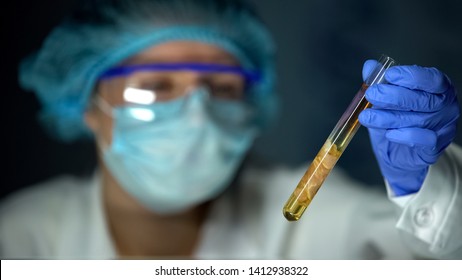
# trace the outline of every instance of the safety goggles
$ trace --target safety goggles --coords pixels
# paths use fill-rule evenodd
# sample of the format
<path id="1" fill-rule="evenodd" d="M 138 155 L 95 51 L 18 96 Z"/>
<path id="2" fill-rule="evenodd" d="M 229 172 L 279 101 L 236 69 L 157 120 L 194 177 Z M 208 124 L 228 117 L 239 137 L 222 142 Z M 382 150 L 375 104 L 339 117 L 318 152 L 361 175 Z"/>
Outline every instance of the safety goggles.
<path id="1" fill-rule="evenodd" d="M 126 125 L 134 127 L 138 127 L 147 123 L 165 123 L 165 121 L 177 121 L 186 118 L 199 120 L 204 118 L 204 116 L 210 117 L 213 122 L 221 127 L 232 128 L 236 128 L 249 127 L 254 125 L 256 110 L 246 102 L 241 102 L 222 100 L 210 98 L 209 92 L 204 88 L 197 88 L 190 91 L 187 95 L 170 101 L 162 102 L 154 102 L 150 104 L 133 104 L 129 106 L 114 106 L 104 98 L 98 95 L 93 100 L 94 104 L 101 110 L 109 116 Z"/>
<path id="2" fill-rule="evenodd" d="M 250 70 L 237 66 L 207 63 L 156 63 L 154 64 L 144 64 L 120 66 L 109 69 L 101 75 L 99 80 L 101 88 L 105 91 L 110 91 L 110 95 L 106 94 L 105 98 L 112 106 L 147 105 L 162 102 L 171 101 L 184 96 L 194 87 L 202 87 L 207 89 L 212 99 L 236 101 L 244 101 L 249 98 L 250 88 L 261 80 L 261 76 L 258 71 Z"/>

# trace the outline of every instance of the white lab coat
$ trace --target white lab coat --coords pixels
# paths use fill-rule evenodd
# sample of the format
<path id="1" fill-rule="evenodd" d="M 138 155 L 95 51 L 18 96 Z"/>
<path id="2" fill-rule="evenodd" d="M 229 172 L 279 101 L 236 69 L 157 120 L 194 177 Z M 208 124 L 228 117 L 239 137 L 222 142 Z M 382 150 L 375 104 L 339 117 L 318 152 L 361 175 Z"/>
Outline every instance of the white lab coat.
<path id="1" fill-rule="evenodd" d="M 452 144 L 436 164 L 432 166 L 421 190 L 415 195 L 389 200 L 386 193 L 378 188 L 362 186 L 348 178 L 338 167 L 331 173 L 299 222 L 287 222 L 282 214 L 282 207 L 305 171 L 306 166 L 296 170 L 280 168 L 269 171 L 250 169 L 244 173 L 240 187 L 228 190 L 214 202 L 202 230 L 200 241 L 194 257 L 200 259 L 397 259 L 420 258 L 462 258 L 462 150 Z M 96 175 L 89 181 L 67 177 L 59 178 L 49 182 L 25 189 L 7 198 L 0 206 L 0 253 L 2 259 L 20 258 L 73 259 L 116 259 L 117 255 L 106 222 L 102 204 L 100 178 Z"/>

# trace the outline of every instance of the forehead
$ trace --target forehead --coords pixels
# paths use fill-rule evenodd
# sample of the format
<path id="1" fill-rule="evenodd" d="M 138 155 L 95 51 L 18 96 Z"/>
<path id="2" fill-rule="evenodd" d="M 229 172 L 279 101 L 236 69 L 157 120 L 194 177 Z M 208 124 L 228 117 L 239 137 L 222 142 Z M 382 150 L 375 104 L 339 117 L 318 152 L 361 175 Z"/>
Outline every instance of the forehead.
<path id="1" fill-rule="evenodd" d="M 186 62 L 192 62 L 215 63 L 229 65 L 238 65 L 239 63 L 235 57 L 220 47 L 213 45 L 204 43 L 189 41 L 173 41 L 160 44 L 144 50 L 124 61 L 122 64 L 127 65 L 150 63 Z"/>

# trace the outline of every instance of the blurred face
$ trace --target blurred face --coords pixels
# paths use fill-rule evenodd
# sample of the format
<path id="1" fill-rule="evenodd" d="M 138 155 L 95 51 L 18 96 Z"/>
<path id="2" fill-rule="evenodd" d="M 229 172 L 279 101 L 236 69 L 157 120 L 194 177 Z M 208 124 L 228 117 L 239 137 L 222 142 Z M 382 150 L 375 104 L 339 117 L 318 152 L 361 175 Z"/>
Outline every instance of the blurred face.
<path id="1" fill-rule="evenodd" d="M 106 174 L 140 202 L 150 209 L 158 213 L 172 213 L 186 210 L 215 197 L 229 185 L 245 155 L 250 147 L 257 132 L 252 119 L 254 112 L 244 95 L 251 72 L 238 67 L 237 62 L 231 55 L 219 48 L 201 43 L 178 41 L 155 46 L 136 55 L 102 74 L 91 105 L 86 115 L 86 121 L 95 134 L 98 143 L 103 169 L 108 170 Z"/>
<path id="2" fill-rule="evenodd" d="M 230 73 L 201 72 L 184 70 L 179 71 L 139 71 L 126 75 L 100 81 L 96 89 L 96 97 L 103 100 L 108 109 L 130 105 L 130 100 L 140 98 L 153 98 L 157 101 L 169 101 L 187 94 L 189 90 L 199 87 L 206 87 L 214 97 L 229 100 L 239 100 L 244 95 L 245 80 L 242 76 Z M 210 63 L 228 66 L 238 66 L 237 60 L 230 54 L 218 47 L 204 43 L 185 41 L 175 41 L 161 44 L 143 51 L 123 62 L 122 65 L 137 65 L 163 63 Z M 109 146 L 112 141 L 113 118 L 108 114 L 107 110 L 101 110 L 100 106 L 91 106 L 85 116 L 86 123 L 95 134 Z M 127 97 L 126 87 L 132 85 L 138 89 L 143 89 L 147 91 L 138 91 Z M 155 92 L 155 96 L 147 96 L 146 92 Z"/>

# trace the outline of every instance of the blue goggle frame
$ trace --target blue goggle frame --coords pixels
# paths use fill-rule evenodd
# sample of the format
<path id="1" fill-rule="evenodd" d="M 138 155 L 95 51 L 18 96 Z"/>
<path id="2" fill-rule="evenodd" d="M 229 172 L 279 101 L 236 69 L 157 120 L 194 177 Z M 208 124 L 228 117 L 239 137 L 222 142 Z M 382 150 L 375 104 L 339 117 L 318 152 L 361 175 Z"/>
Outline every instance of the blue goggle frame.
<path id="1" fill-rule="evenodd" d="M 232 66 L 220 64 L 204 63 L 153 63 L 151 64 L 144 64 L 132 65 L 118 66 L 110 69 L 104 72 L 100 75 L 100 79 L 105 79 L 128 75 L 138 71 L 182 71 L 187 70 L 199 72 L 212 72 L 231 73 L 243 76 L 248 84 L 252 84 L 261 81 L 261 72 L 254 70 L 248 70 L 238 66 Z"/>

